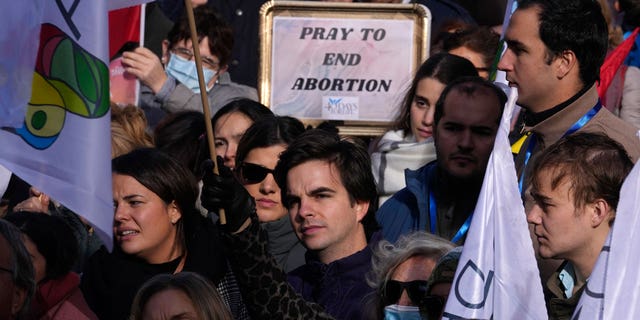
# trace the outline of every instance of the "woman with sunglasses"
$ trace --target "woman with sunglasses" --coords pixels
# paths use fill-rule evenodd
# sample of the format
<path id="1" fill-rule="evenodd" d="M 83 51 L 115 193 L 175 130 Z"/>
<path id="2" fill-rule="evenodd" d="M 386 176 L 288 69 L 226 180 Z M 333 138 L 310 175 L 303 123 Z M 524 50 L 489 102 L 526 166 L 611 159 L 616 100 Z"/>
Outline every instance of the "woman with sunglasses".
<path id="1" fill-rule="evenodd" d="M 281 196 L 281 191 L 274 178 L 273 171 L 278 161 L 279 156 L 296 137 L 305 131 L 304 126 L 299 120 L 291 117 L 284 116 L 260 120 L 254 123 L 245 133 L 239 142 L 236 157 L 236 174 L 246 190 L 255 200 L 257 214 L 262 228 L 267 232 L 269 243 L 268 248 L 280 266 L 287 272 L 291 271 L 305 263 L 304 257 L 306 250 L 293 231 L 287 209 L 282 203 Z"/>
<path id="2" fill-rule="evenodd" d="M 423 319 L 423 315 L 429 312 L 425 306 L 425 298 L 427 294 L 428 280 L 439 259 L 454 247 L 453 243 L 429 233 L 419 231 L 401 236 L 394 245 L 386 240 L 380 242 L 374 254 L 371 272 L 367 278 L 370 285 L 377 288 L 378 295 L 375 296 L 376 314 L 371 316 L 372 319 Z"/>

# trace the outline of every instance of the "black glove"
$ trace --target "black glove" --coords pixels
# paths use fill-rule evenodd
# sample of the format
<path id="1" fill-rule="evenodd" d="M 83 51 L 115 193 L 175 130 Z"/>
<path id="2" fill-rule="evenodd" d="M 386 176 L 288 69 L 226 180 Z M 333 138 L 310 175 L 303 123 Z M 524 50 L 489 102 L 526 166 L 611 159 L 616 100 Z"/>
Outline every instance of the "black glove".
<path id="1" fill-rule="evenodd" d="M 255 214 L 255 201 L 233 174 L 230 169 L 223 164 L 223 159 L 218 156 L 217 159 L 219 175 L 213 174 L 213 164 L 211 160 L 205 161 L 203 176 L 203 184 L 201 196 L 201 200 L 202 206 L 208 210 L 217 214 L 220 208 L 225 210 L 226 221 L 225 230 L 231 232 L 235 232 L 243 225 L 248 218 Z"/>

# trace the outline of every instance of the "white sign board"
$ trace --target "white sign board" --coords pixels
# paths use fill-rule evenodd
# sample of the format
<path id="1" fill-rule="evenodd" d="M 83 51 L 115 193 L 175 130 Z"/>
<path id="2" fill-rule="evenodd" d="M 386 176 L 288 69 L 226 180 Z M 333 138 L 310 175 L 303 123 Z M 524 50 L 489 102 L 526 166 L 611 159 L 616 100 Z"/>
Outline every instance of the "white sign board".
<path id="1" fill-rule="evenodd" d="M 270 14 L 268 23 L 262 23 L 268 35 L 263 41 L 261 63 L 268 65 L 261 68 L 261 98 L 276 114 L 292 116 L 305 120 L 338 120 L 367 123 L 392 121 L 416 69 L 427 56 L 428 10 L 423 7 L 416 11 L 414 5 L 370 5 L 366 7 L 334 3 L 339 9 L 329 7 L 325 10 L 308 8 L 309 4 L 304 4 L 306 9 L 291 15 L 292 9 L 287 6 L 287 14 Z M 396 13 L 379 14 L 368 12 L 372 8 Z M 353 15 L 344 14 L 349 10 L 355 10 Z M 398 8 L 402 8 L 406 11 L 400 15 Z M 277 6 L 280 2 L 274 2 L 271 6 Z M 324 3 L 315 6 L 328 6 Z"/>

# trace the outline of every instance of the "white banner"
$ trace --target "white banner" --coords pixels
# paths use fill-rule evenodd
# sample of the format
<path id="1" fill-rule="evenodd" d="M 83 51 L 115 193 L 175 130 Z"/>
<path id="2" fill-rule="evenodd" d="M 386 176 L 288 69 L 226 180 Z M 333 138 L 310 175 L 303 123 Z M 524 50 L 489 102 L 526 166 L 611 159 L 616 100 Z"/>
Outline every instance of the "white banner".
<path id="1" fill-rule="evenodd" d="M 26 108 L 31 92 L 31 86 L 38 45 L 38 40 L 43 11 L 46 3 L 54 0 L 42 0 L 12 1 L 0 1 L 0 10 L 3 14 L 0 20 L 0 66 L 0 127 L 15 127 L 20 125 L 24 120 Z"/>
<path id="2" fill-rule="evenodd" d="M 77 0 L 71 1 L 51 0 L 46 2 L 40 33 L 40 44 L 33 74 L 33 90 L 22 122 L 15 126 L 3 127 L 0 134 L 3 150 L 0 154 L 0 163 L 15 174 L 91 222 L 107 246 L 111 247 L 113 213 L 111 179 L 109 96 L 108 69 L 106 64 L 108 52 L 107 21 L 107 2 L 102 0 Z M 20 31 L 9 35 L 18 41 L 24 36 Z M 9 9 L 4 16 L 13 16 L 13 9 Z"/>

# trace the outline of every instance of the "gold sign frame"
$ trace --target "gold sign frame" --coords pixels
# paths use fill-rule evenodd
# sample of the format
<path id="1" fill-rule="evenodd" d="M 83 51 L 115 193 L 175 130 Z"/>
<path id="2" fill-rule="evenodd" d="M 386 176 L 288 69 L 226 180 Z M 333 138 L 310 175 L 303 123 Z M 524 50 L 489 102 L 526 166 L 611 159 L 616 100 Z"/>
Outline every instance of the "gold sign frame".
<path id="1" fill-rule="evenodd" d="M 427 8 L 418 4 L 387 4 L 365 3 L 322 2 L 308 1 L 271 1 L 265 3 L 260 10 L 260 50 L 258 80 L 258 89 L 261 102 L 270 107 L 272 91 L 272 67 L 274 31 L 274 17 L 290 17 L 298 19 L 317 19 L 354 20 L 362 21 L 368 19 L 401 20 L 410 21 L 413 27 L 412 46 L 407 46 L 407 50 L 412 58 L 409 66 L 412 73 L 408 76 L 409 82 L 417 69 L 428 56 L 431 15 Z M 343 135 L 367 136 L 375 136 L 383 134 L 387 129 L 392 120 L 390 115 L 388 120 L 384 121 L 340 120 L 334 120 L 322 118 L 307 118 L 289 114 L 300 119 L 306 124 L 314 126 L 324 121 L 329 121 L 335 124 Z M 404 50 L 404 48 L 393 48 L 397 50 Z M 394 94 L 401 95 L 403 92 L 398 92 Z M 403 85 L 402 91 L 407 88 Z"/>

